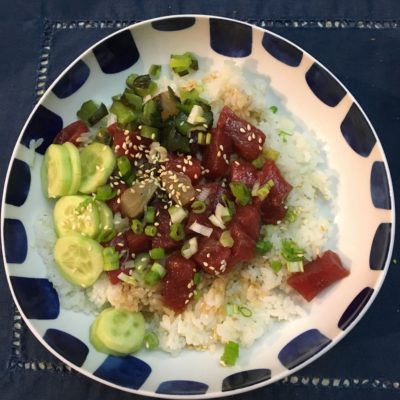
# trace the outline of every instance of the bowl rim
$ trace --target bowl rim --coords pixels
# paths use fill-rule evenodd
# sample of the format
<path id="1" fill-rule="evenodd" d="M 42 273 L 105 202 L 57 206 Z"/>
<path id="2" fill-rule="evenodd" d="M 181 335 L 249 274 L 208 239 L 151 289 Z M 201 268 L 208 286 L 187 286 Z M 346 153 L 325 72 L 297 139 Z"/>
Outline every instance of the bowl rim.
<path id="1" fill-rule="evenodd" d="M 247 392 L 267 386 L 283 379 L 302 369 L 322 356 L 343 339 L 358 323 L 368 311 L 381 289 L 386 276 L 394 248 L 396 215 L 395 208 L 395 200 L 392 180 L 388 162 L 384 150 L 373 125 L 364 110 L 346 86 L 322 63 L 301 47 L 290 40 L 265 28 L 248 22 L 233 18 L 208 14 L 186 14 L 179 14 L 165 15 L 132 23 L 107 35 L 93 44 L 81 53 L 61 71 L 57 77 L 48 87 L 36 103 L 25 122 L 18 136 L 9 162 L 5 179 L 1 207 L 1 241 L 4 270 L 13 301 L 25 323 L 33 334 L 46 349 L 65 364 L 74 370 L 93 380 L 118 390 L 130 393 L 161 398 L 174 399 L 178 397 L 182 399 L 198 399 L 224 397 Z M 91 52 L 97 46 L 124 31 L 129 31 L 154 22 L 171 19 L 181 19 L 183 18 L 193 18 L 207 20 L 213 19 L 224 20 L 248 26 L 263 33 L 267 33 L 288 43 L 302 52 L 305 56 L 328 72 L 333 79 L 343 88 L 352 101 L 359 109 L 372 131 L 376 140 L 375 146 L 379 146 L 380 154 L 385 167 L 389 189 L 388 193 L 391 200 L 391 219 L 390 241 L 384 265 L 374 286 L 372 294 L 355 319 L 342 331 L 333 337 L 330 343 L 314 355 L 290 370 L 285 370 L 269 379 L 249 386 L 228 391 L 218 391 L 196 395 L 179 395 L 158 393 L 140 389 L 133 389 L 118 385 L 98 377 L 92 373 L 72 363 L 50 346 L 36 330 L 34 326 L 25 315 L 18 301 L 13 288 L 10 277 L 11 276 L 5 254 L 4 233 L 4 228 L 6 197 L 12 166 L 12 161 L 16 159 L 19 145 L 29 123 L 39 107 L 49 96 L 53 89 L 71 68 Z"/>

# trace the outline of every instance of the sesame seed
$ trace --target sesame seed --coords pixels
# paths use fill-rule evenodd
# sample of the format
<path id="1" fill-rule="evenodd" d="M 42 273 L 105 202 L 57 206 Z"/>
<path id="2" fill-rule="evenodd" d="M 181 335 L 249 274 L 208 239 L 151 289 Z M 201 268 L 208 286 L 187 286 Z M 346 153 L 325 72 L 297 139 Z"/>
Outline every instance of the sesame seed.
<path id="1" fill-rule="evenodd" d="M 249 135 L 247 139 L 250 143 L 252 140 L 251 135 L 250 137 Z"/>
<path id="2" fill-rule="evenodd" d="M 261 136 L 258 140 L 258 143 L 261 144 L 262 144 L 262 140 Z"/>
<path id="3" fill-rule="evenodd" d="M 239 129 L 241 133 L 245 133 L 247 131 L 243 128 L 241 128 Z"/>
<path id="4" fill-rule="evenodd" d="M 246 127 L 248 131 L 251 131 L 251 127 L 250 124 L 247 124 L 247 127 Z"/>
<path id="5" fill-rule="evenodd" d="M 221 155 L 221 151 L 218 151 L 217 156 L 219 158 L 220 158 L 222 154 Z"/>
<path id="6" fill-rule="evenodd" d="M 207 262 L 203 262 L 203 265 L 206 267 L 208 267 L 209 264 Z"/>

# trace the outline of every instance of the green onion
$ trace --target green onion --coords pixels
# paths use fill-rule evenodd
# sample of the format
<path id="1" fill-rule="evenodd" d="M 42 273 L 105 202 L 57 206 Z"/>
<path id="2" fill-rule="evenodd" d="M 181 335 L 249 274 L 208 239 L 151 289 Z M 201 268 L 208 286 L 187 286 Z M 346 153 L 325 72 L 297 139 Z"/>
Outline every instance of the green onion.
<path id="1" fill-rule="evenodd" d="M 258 240 L 256 243 L 256 251 L 260 254 L 264 254 L 272 250 L 273 246 L 271 242 L 270 241 L 262 240 Z"/>
<path id="2" fill-rule="evenodd" d="M 111 271 L 115 270 L 119 268 L 119 255 L 117 251 L 116 251 L 114 247 L 105 247 L 102 252 L 103 252 L 103 259 L 104 263 L 103 267 L 104 271 Z"/>
<path id="3" fill-rule="evenodd" d="M 251 194 L 249 190 L 245 184 L 238 182 L 231 182 L 229 185 L 230 189 L 236 200 L 236 202 L 242 205 L 246 205 L 250 202 L 251 196 Z"/>
<path id="4" fill-rule="evenodd" d="M 170 236 L 173 240 L 178 241 L 183 240 L 185 235 L 183 225 L 180 223 L 173 223 L 170 228 Z"/>
<path id="5" fill-rule="evenodd" d="M 228 198 L 224 193 L 221 198 L 224 205 L 224 206 L 228 208 L 229 212 L 232 217 L 235 215 L 236 211 L 235 203 Z"/>
<path id="6" fill-rule="evenodd" d="M 202 292 L 200 289 L 195 289 L 193 293 L 193 297 L 194 301 L 196 301 L 200 299 L 203 293 Z"/>
<path id="7" fill-rule="evenodd" d="M 194 70 L 198 70 L 198 63 L 196 59 L 191 53 L 187 52 L 181 55 L 175 54 L 171 54 L 169 65 L 172 70 L 180 76 L 188 75 L 190 69 Z"/>
<path id="8" fill-rule="evenodd" d="M 129 157 L 123 156 L 121 156 L 117 158 L 117 166 L 119 173 L 121 177 L 125 177 L 131 174 L 132 170 L 132 167 L 128 158 Z"/>
<path id="9" fill-rule="evenodd" d="M 164 267 L 160 264 L 156 262 L 155 262 L 147 272 L 145 273 L 144 278 L 145 283 L 151 286 L 152 286 L 158 283 L 165 275 L 166 271 Z"/>
<path id="10" fill-rule="evenodd" d="M 230 316 L 238 313 L 238 308 L 237 304 L 233 304 L 227 303 L 225 306 L 225 311 L 226 315 Z"/>
<path id="11" fill-rule="evenodd" d="M 303 261 L 291 261 L 287 263 L 287 270 L 291 273 L 300 272 L 304 272 L 304 270 Z"/>
<path id="12" fill-rule="evenodd" d="M 171 218 L 171 222 L 174 223 L 180 223 L 187 217 L 188 213 L 185 209 L 179 206 L 171 206 L 168 210 L 168 212 Z"/>
<path id="13" fill-rule="evenodd" d="M 101 129 L 97 132 L 94 140 L 97 142 L 107 145 L 111 145 L 112 141 L 112 137 L 107 130 L 103 128 L 104 129 Z"/>
<path id="14" fill-rule="evenodd" d="M 135 285 L 137 283 L 137 279 L 133 276 L 128 275 L 123 272 L 122 272 L 118 275 L 118 279 L 126 283 L 131 285 Z"/>
<path id="15" fill-rule="evenodd" d="M 196 87 L 190 90 L 185 90 L 181 89 L 179 94 L 180 96 L 181 101 L 184 102 L 187 100 L 194 102 L 198 102 L 200 99 L 200 94 Z"/>
<path id="16" fill-rule="evenodd" d="M 111 113 L 115 114 L 117 118 L 117 122 L 120 124 L 124 125 L 137 120 L 137 113 L 130 108 L 119 101 L 114 101 L 110 109 Z"/>
<path id="17" fill-rule="evenodd" d="M 206 135 L 202 132 L 198 132 L 197 137 L 197 143 L 200 145 L 205 145 L 206 143 Z"/>
<path id="18" fill-rule="evenodd" d="M 148 266 L 150 262 L 150 258 L 149 254 L 145 253 L 141 253 L 137 255 L 134 260 L 134 268 L 139 271 L 144 271 Z"/>
<path id="19" fill-rule="evenodd" d="M 300 248 L 294 241 L 286 239 L 282 240 L 282 248 L 281 253 L 283 257 L 286 260 L 290 262 L 303 261 L 304 253 L 304 249 Z"/>
<path id="20" fill-rule="evenodd" d="M 132 173 L 127 176 L 123 178 L 124 182 L 129 186 L 132 186 L 133 183 L 136 179 L 136 175 L 132 170 Z"/>
<path id="21" fill-rule="evenodd" d="M 211 143 L 212 136 L 211 133 L 207 133 L 206 135 L 205 144 L 208 145 Z"/>
<path id="22" fill-rule="evenodd" d="M 138 234 L 143 233 L 144 227 L 141 221 L 137 219 L 133 219 L 131 224 L 131 228 L 133 232 L 133 233 Z"/>
<path id="23" fill-rule="evenodd" d="M 99 186 L 96 191 L 95 199 L 101 201 L 105 201 L 109 200 L 113 198 L 117 195 L 117 191 L 116 190 L 111 188 L 111 186 L 107 185 L 101 185 L 103 186 Z"/>
<path id="24" fill-rule="evenodd" d="M 264 159 L 263 155 L 260 155 L 260 156 L 251 162 L 254 167 L 258 169 L 262 169 L 262 166 L 263 168 L 265 161 L 265 157 Z"/>
<path id="25" fill-rule="evenodd" d="M 152 286 L 157 284 L 161 279 L 160 275 L 154 271 L 148 270 L 144 275 L 144 281 L 147 285 Z"/>
<path id="26" fill-rule="evenodd" d="M 106 106 L 102 103 L 99 105 L 92 100 L 88 100 L 82 104 L 81 108 L 77 113 L 78 118 L 86 122 L 91 126 L 95 125 L 99 121 L 108 114 Z"/>
<path id="27" fill-rule="evenodd" d="M 263 151 L 263 156 L 267 159 L 275 161 L 279 158 L 280 154 L 279 152 L 275 150 L 270 148 Z"/>
<path id="28" fill-rule="evenodd" d="M 159 340 L 157 335 L 153 332 L 147 332 L 144 337 L 144 344 L 145 348 L 149 350 L 153 350 L 157 348 L 159 345 Z"/>
<path id="29" fill-rule="evenodd" d="M 155 216 L 156 212 L 155 207 L 151 206 L 147 206 L 145 214 L 145 222 L 148 223 L 154 223 L 155 219 Z"/>
<path id="30" fill-rule="evenodd" d="M 154 262 L 150 270 L 157 273 L 162 279 L 165 276 L 166 272 L 166 271 L 165 267 L 161 264 L 157 262 Z"/>
<path id="31" fill-rule="evenodd" d="M 195 272 L 193 279 L 193 281 L 195 285 L 199 285 L 202 279 L 202 273 L 200 271 L 196 271 L 198 272 Z"/>
<path id="32" fill-rule="evenodd" d="M 228 341 L 225 345 L 223 354 L 220 359 L 220 363 L 224 366 L 234 366 L 239 355 L 239 344 L 235 342 L 231 341 Z"/>
<path id="33" fill-rule="evenodd" d="M 206 210 L 206 203 L 203 201 L 199 200 L 195 200 L 191 205 L 191 208 L 193 212 L 197 214 L 204 213 Z"/>
<path id="34" fill-rule="evenodd" d="M 194 104 L 191 109 L 190 113 L 187 118 L 187 122 L 193 125 L 204 123 L 206 122 L 205 118 L 203 116 L 204 112 L 202 107 L 196 104 Z"/>
<path id="35" fill-rule="evenodd" d="M 273 113 L 275 114 L 278 110 L 278 107 L 273 105 L 274 106 L 269 107 L 269 110 Z"/>
<path id="36" fill-rule="evenodd" d="M 274 272 L 278 273 L 281 269 L 282 267 L 282 263 L 278 260 L 272 260 L 270 264 L 270 265 Z"/>
<path id="37" fill-rule="evenodd" d="M 182 246 L 181 250 L 181 254 L 184 258 L 188 259 L 194 255 L 198 250 L 198 244 L 197 239 L 198 238 L 194 237 L 190 239 Z"/>
<path id="38" fill-rule="evenodd" d="M 150 139 L 154 141 L 158 140 L 159 134 L 159 129 L 152 126 L 145 125 L 141 125 L 140 131 L 140 135 L 143 137 Z"/>
<path id="39" fill-rule="evenodd" d="M 154 79 L 158 79 L 160 77 L 161 71 L 161 65 L 160 65 L 152 64 L 149 69 L 149 73 L 150 77 Z"/>
<path id="40" fill-rule="evenodd" d="M 279 134 L 277 135 L 281 137 L 283 142 L 286 143 L 287 141 L 288 136 L 292 136 L 294 134 L 292 133 L 287 132 L 285 131 L 281 130 L 277 133 Z"/>
<path id="41" fill-rule="evenodd" d="M 271 189 L 274 185 L 274 181 L 271 179 L 270 179 L 262 186 L 256 191 L 256 196 L 262 201 L 266 199 L 269 194 Z"/>
<path id="42" fill-rule="evenodd" d="M 155 237 L 153 236 L 155 236 L 157 232 L 157 228 L 153 225 L 148 225 L 145 227 L 145 231 L 144 231 L 147 236 Z"/>
<path id="43" fill-rule="evenodd" d="M 238 312 L 243 316 L 247 318 L 251 317 L 252 315 L 252 311 L 248 308 L 245 306 L 238 306 Z"/>
<path id="44" fill-rule="evenodd" d="M 292 208 L 289 208 L 286 212 L 285 216 L 284 218 L 286 222 L 292 223 L 296 221 L 298 215 L 296 211 Z"/>
<path id="45" fill-rule="evenodd" d="M 149 252 L 150 257 L 154 260 L 158 260 L 164 258 L 165 256 L 165 252 L 164 248 L 152 248 Z"/>
<path id="46" fill-rule="evenodd" d="M 229 230 L 225 230 L 221 235 L 219 239 L 219 241 L 223 247 L 227 247 L 229 248 L 233 247 L 234 243 L 234 241 Z"/>

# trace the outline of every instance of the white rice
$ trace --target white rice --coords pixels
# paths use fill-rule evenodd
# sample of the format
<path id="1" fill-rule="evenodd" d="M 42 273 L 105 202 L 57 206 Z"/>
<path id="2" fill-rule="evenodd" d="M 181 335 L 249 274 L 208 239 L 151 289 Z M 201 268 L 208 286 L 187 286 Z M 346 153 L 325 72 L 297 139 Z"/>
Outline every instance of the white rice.
<path id="1" fill-rule="evenodd" d="M 256 339 L 264 335 L 273 324 L 279 321 L 288 321 L 306 314 L 305 302 L 285 285 L 286 273 L 284 269 L 277 273 L 273 272 L 269 265 L 269 260 L 279 257 L 282 238 L 292 239 L 303 248 L 307 259 L 313 259 L 326 248 L 328 240 L 332 241 L 335 235 L 332 213 L 332 175 L 326 164 L 323 143 L 319 143 L 311 132 L 300 130 L 281 108 L 276 114 L 270 112 L 266 94 L 270 91 L 267 80 L 254 74 L 250 76 L 230 61 L 217 72 L 202 76 L 197 73 L 194 78 L 160 79 L 161 86 L 171 85 L 175 90 L 180 86 L 203 88 L 202 97 L 208 99 L 212 105 L 216 122 L 220 108 L 226 104 L 239 114 L 259 127 L 267 135 L 266 146 L 278 151 L 280 155 L 277 164 L 286 180 L 294 186 L 287 200 L 287 206 L 299 213 L 296 221 L 289 224 L 285 222 L 275 226 L 269 226 L 263 230 L 264 236 L 274 244 L 273 250 L 264 257 L 259 256 L 249 265 L 236 268 L 226 276 L 204 278 L 200 285 L 203 293 L 199 300 L 190 302 L 186 311 L 178 315 L 163 306 L 158 287 L 149 289 L 125 284 L 111 285 L 106 277 L 102 276 L 91 288 L 84 290 L 70 284 L 62 278 L 54 264 L 52 250 L 55 239 L 50 216 L 45 216 L 37 226 L 36 238 L 38 250 L 48 266 L 48 275 L 60 296 L 62 307 L 93 314 L 109 304 L 126 309 L 150 311 L 153 316 L 147 317 L 149 328 L 158 334 L 161 349 L 176 355 L 183 347 L 214 350 L 217 344 L 233 340 L 244 346 L 251 346 Z M 251 312 L 251 317 L 246 317 L 238 313 L 226 315 L 227 304 L 247 307 Z M 279 135 L 280 130 L 289 133 L 284 137 Z"/>

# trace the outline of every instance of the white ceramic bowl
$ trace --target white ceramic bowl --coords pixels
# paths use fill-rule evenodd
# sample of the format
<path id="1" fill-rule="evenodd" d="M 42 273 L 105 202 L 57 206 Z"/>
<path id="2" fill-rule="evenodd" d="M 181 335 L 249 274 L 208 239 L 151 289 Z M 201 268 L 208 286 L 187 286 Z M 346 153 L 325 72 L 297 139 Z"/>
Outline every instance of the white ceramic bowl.
<path id="1" fill-rule="evenodd" d="M 378 138 L 363 111 L 345 87 L 311 56 L 287 40 L 263 29 L 237 21 L 216 17 L 187 15 L 161 18 L 132 25 L 107 37 L 86 51 L 65 70 L 46 92 L 31 114 L 20 135 L 9 168 L 2 210 L 2 228 L 3 250 L 7 276 L 14 299 L 27 325 L 47 349 L 76 370 L 94 379 L 119 389 L 145 395 L 164 397 L 214 397 L 234 394 L 260 387 L 281 379 L 310 363 L 332 347 L 349 332 L 369 307 L 381 287 L 392 251 L 394 228 L 394 202 L 389 170 Z M 336 198 L 338 208 L 335 221 L 338 229 L 337 250 L 351 271 L 350 276 L 338 283 L 314 300 L 306 317 L 278 326 L 247 350 L 242 350 L 240 360 L 235 367 L 225 368 L 219 365 L 219 353 L 184 351 L 178 358 L 159 351 L 150 352 L 143 350 L 133 356 L 118 358 L 96 352 L 88 341 L 88 329 L 93 317 L 60 308 L 58 296 L 46 277 L 46 269 L 34 245 L 34 219 L 50 209 L 50 203 L 44 199 L 41 192 L 39 170 L 42 156 L 58 131 L 76 119 L 75 112 L 83 101 L 92 98 L 107 102 L 123 83 L 129 68 L 145 72 L 151 64 L 164 64 L 171 54 L 189 50 L 216 67 L 228 58 L 250 65 L 259 73 L 266 76 L 285 109 L 327 143 L 329 165 L 338 175 Z M 31 169 L 29 165 L 31 153 L 27 150 L 31 139 L 45 139 L 36 150 L 36 161 Z"/>

